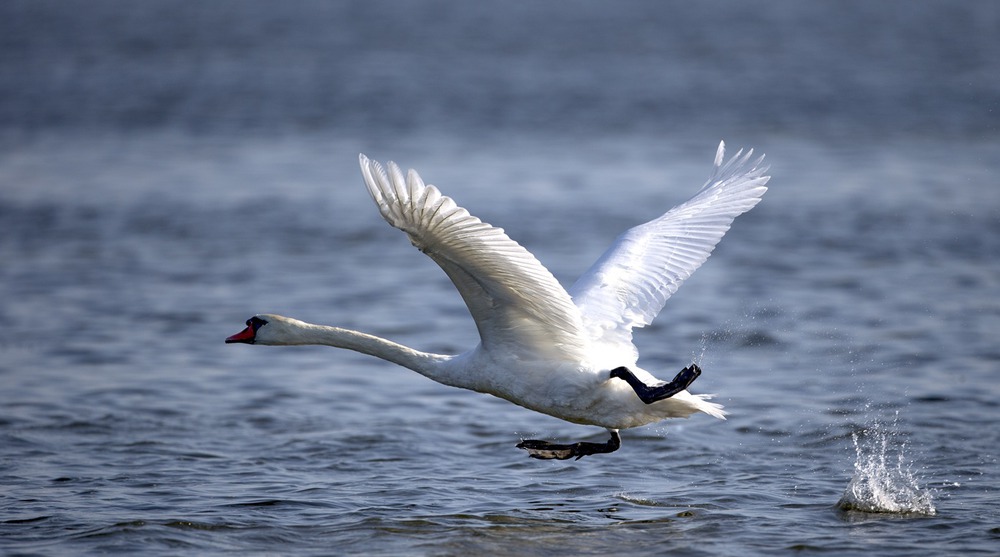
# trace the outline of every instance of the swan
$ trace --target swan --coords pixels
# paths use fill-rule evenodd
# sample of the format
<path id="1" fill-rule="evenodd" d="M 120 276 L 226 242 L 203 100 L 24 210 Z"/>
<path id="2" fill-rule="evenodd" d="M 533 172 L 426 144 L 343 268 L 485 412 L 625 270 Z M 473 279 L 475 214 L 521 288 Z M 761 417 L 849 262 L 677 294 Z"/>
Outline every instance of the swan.
<path id="1" fill-rule="evenodd" d="M 426 353 L 364 332 L 308 323 L 281 315 L 259 314 L 248 319 L 244 330 L 227 338 L 225 342 L 270 345 L 325 345 L 362 352 L 405 367 L 445 385 L 491 394 L 531 410 L 574 423 L 604 427 L 611 436 L 606 443 L 584 442 L 561 444 L 540 440 L 523 440 L 516 446 L 537 459 L 567 459 L 612 452 L 621 446 L 619 430 L 701 412 L 725 420 L 724 407 L 685 390 L 702 372 L 696 363 L 684 368 L 669 382 L 660 381 L 637 365 L 638 351 L 632 340 L 632 329 L 649 324 L 682 282 L 705 261 L 736 218 L 759 203 L 769 181 L 763 155 L 751 161 L 753 150 L 741 151 L 724 163 L 725 143 L 720 141 L 710 178 L 694 196 L 654 220 L 627 230 L 568 291 L 530 252 L 508 237 L 502 229 L 482 222 L 411 170 L 406 175 L 391 161 L 386 168 L 361 153 L 359 161 L 364 182 L 380 213 L 390 225 L 405 232 L 414 246 L 434 260 L 453 282 L 473 316 L 481 340 L 476 347 L 458 355 Z"/>

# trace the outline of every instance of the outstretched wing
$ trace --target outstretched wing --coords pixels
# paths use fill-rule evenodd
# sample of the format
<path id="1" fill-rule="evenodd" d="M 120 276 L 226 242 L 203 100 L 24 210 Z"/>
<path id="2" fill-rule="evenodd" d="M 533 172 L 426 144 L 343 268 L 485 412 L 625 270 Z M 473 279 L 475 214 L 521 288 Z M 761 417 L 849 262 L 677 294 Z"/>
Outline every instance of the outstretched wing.
<path id="1" fill-rule="evenodd" d="M 632 328 L 648 325 L 661 310 L 667 300 L 678 288 L 709 256 L 736 217 L 754 207 L 766 191 L 767 175 L 762 156 L 751 162 L 752 149 L 745 154 L 741 151 L 723 165 L 725 142 L 719 144 L 712 175 L 700 191 L 687 201 L 656 219 L 626 231 L 574 285 L 569 291 L 581 312 L 587 332 L 603 348 L 602 353 L 617 353 L 619 357 L 637 358 L 636 350 L 632 342 Z"/>
<path id="2" fill-rule="evenodd" d="M 413 245 L 433 259 L 447 274 L 460 292 L 476 323 L 483 347 L 493 349 L 504 346 L 517 349 L 515 353 L 550 358 L 579 359 L 584 353 L 582 322 L 579 310 L 565 290 L 548 270 L 529 252 L 506 235 L 503 230 L 483 222 L 442 194 L 435 186 L 425 184 L 413 169 L 405 177 L 399 167 L 390 161 L 387 173 L 381 165 L 362 154 L 359 158 L 364 180 L 382 216 L 390 225 L 405 232 Z"/>

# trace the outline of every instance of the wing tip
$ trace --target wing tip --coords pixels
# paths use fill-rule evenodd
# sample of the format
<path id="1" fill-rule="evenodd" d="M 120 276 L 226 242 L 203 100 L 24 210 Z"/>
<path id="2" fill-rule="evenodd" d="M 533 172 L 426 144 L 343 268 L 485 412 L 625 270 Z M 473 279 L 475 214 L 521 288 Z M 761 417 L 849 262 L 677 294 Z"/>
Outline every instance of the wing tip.
<path id="1" fill-rule="evenodd" d="M 755 182 L 759 186 L 763 186 L 769 181 L 770 176 L 766 174 L 770 169 L 770 165 L 765 163 L 766 155 L 762 153 L 754 159 L 753 157 L 755 150 L 751 148 L 738 150 L 736 154 L 725 161 L 725 142 L 721 140 L 716 153 L 712 174 L 701 189 L 705 190 L 732 181 L 740 181 L 746 183 Z"/>

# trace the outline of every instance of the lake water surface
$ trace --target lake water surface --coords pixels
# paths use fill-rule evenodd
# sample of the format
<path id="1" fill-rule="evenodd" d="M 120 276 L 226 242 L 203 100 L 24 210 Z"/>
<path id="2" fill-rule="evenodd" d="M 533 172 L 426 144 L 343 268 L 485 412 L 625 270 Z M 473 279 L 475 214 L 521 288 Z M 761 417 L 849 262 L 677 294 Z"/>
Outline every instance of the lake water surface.
<path id="1" fill-rule="evenodd" d="M 294 3 L 279 13 L 264 3 L 193 5 L 157 1 L 140 10 L 105 1 L 75 16 L 57 2 L 4 4 L 0 172 L 0 552 L 12 555 L 144 554 L 455 555 L 472 553 L 520 555 L 996 554 L 1000 533 L 998 451 L 1000 444 L 1000 231 L 997 10 L 988 4 L 853 5 L 855 11 L 777 2 L 756 13 L 738 4 L 580 4 L 569 14 L 558 4 L 519 3 L 494 11 L 464 3 Z M 564 284 L 571 284 L 626 227 L 651 219 L 693 194 L 707 177 L 719 139 L 767 153 L 773 177 L 763 203 L 737 221 L 708 262 L 671 298 L 657 322 L 636 334 L 644 367 L 667 379 L 694 360 L 705 370 L 690 390 L 715 394 L 731 415 L 725 422 L 701 415 L 623 432 L 622 450 L 570 462 L 535 461 L 513 446 L 522 438 L 603 441 L 604 431 L 565 423 L 487 396 L 448 388 L 376 359 L 322 347 L 276 348 L 222 344 L 253 313 L 270 312 L 363 330 L 427 351 L 459 352 L 477 342 L 474 324 L 443 272 L 378 217 L 357 170 L 357 152 L 407 166 L 535 253 Z"/>

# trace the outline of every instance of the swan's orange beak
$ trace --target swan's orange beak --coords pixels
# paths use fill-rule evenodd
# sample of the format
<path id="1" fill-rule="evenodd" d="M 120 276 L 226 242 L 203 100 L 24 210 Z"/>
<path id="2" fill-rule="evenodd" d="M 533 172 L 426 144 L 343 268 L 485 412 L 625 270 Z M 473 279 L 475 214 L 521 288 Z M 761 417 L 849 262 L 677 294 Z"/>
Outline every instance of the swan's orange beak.
<path id="1" fill-rule="evenodd" d="M 225 339 L 225 343 L 242 343 L 253 344 L 255 339 L 255 331 L 253 325 L 248 325 L 244 330 Z"/>

